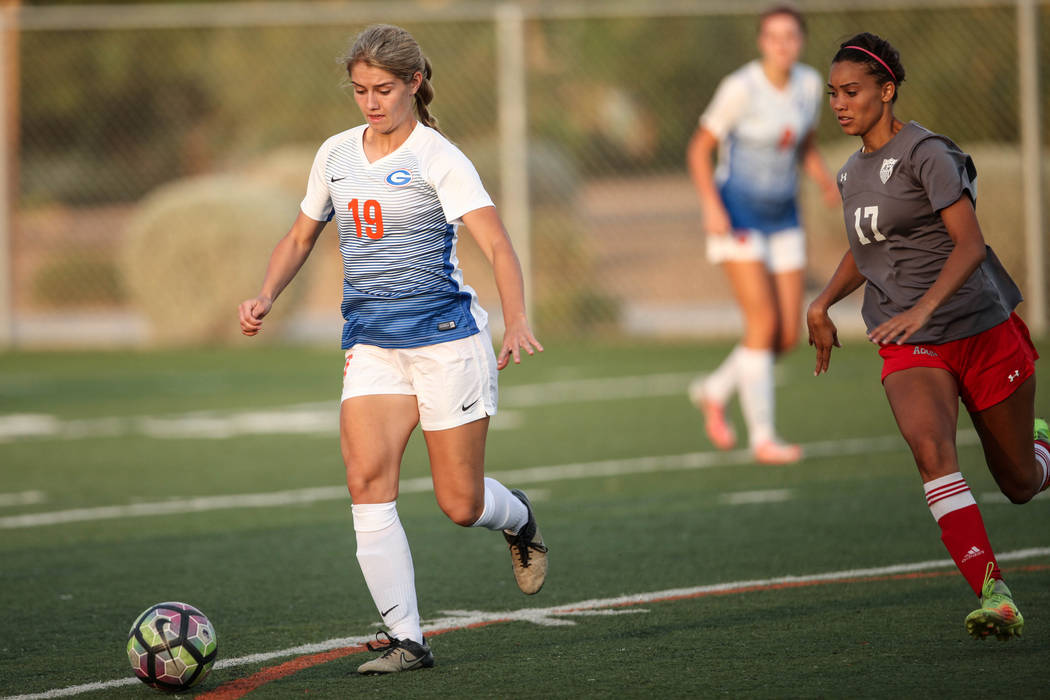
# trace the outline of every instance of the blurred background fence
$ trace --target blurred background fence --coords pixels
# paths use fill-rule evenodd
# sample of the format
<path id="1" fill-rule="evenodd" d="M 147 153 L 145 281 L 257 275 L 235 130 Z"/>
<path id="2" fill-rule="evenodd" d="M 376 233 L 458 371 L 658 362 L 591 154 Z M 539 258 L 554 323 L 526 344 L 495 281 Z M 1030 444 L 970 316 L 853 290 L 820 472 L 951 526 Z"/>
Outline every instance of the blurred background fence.
<path id="1" fill-rule="evenodd" d="M 565 337 L 641 334 L 693 335 L 731 332 L 736 325 L 726 281 L 705 260 L 698 202 L 685 169 L 685 146 L 720 78 L 755 56 L 755 15 L 768 3 L 647 1 L 486 3 L 421 0 L 415 3 L 266 3 L 3 7 L 2 22 L 4 151 L 0 163 L 0 307 L 0 346 L 222 342 L 236 334 L 235 305 L 256 292 L 270 249 L 295 217 L 313 154 L 327 136 L 362 122 L 336 60 L 354 33 L 376 21 L 401 24 L 415 35 L 434 64 L 435 112 L 445 133 L 474 161 L 508 224 L 527 269 L 532 316 L 540 333 Z M 899 47 L 908 74 L 896 111 L 956 140 L 974 156 L 980 174 L 979 215 L 987 238 L 1026 291 L 1029 320 L 1041 331 L 1045 288 L 1041 202 L 1047 200 L 1050 159 L 1040 145 L 1050 132 L 1049 44 L 1050 3 L 1027 0 L 980 1 L 802 2 L 810 28 L 803 59 L 824 74 L 839 41 L 860 30 L 881 34 Z M 275 314 L 276 337 L 338 342 L 341 283 L 335 232 L 330 229 Z M 807 182 L 803 200 L 810 252 L 809 291 L 819 290 L 846 246 L 840 212 L 825 209 Z M 460 248 L 467 279 L 492 313 L 499 310 L 490 271 L 466 234 Z M 842 135 L 825 107 L 817 134 L 829 165 L 836 170 L 857 144 Z"/>

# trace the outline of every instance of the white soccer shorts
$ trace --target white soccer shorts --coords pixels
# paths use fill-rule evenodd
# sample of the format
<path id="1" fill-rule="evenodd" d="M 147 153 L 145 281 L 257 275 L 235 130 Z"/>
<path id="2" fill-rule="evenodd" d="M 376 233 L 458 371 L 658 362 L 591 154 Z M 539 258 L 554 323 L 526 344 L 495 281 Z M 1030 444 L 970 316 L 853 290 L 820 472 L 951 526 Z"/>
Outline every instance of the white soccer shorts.
<path id="1" fill-rule="evenodd" d="M 429 431 L 450 429 L 497 413 L 498 387 L 496 360 L 488 330 L 484 327 L 480 332 L 466 338 L 415 348 L 389 349 L 359 343 L 345 353 L 344 380 L 341 400 L 368 395 L 395 394 L 416 396 L 422 430 Z"/>
<path id="2" fill-rule="evenodd" d="M 727 262 L 762 261 L 773 274 L 804 269 L 806 262 L 805 237 L 802 228 L 795 227 L 768 234 L 752 229 L 739 230 L 727 235 L 707 235 L 707 258 L 713 265 Z"/>

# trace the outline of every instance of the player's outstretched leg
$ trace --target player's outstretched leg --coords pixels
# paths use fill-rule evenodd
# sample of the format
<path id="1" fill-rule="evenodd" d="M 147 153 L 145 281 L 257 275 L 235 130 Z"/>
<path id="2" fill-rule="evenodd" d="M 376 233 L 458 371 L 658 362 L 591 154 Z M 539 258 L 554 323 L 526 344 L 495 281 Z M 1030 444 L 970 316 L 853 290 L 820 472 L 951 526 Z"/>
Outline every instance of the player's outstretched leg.
<path id="1" fill-rule="evenodd" d="M 518 489 L 514 489 L 510 492 L 523 503 L 528 512 L 527 521 L 516 533 L 505 529 L 504 534 L 509 546 L 515 578 L 520 589 L 527 595 L 537 594 L 544 584 L 548 568 L 547 548 L 537 525 L 530 502 L 525 493 Z"/>
<path id="2" fill-rule="evenodd" d="M 530 501 L 520 489 L 509 490 L 498 481 L 487 476 L 483 479 L 484 497 L 483 513 L 472 526 L 502 531 L 509 545 L 515 578 L 521 591 L 530 595 L 538 592 L 544 583 L 547 571 L 547 549 L 537 526 Z"/>
<path id="3" fill-rule="evenodd" d="M 772 350 L 751 349 L 744 347 L 738 365 L 741 407 L 747 426 L 752 452 L 756 462 L 772 465 L 784 465 L 798 462 L 802 457 L 802 450 L 799 445 L 782 442 L 774 432 L 774 410 L 775 404 L 773 364 L 774 354 Z"/>
<path id="4" fill-rule="evenodd" d="M 689 397 L 694 406 L 701 412 L 704 418 L 705 431 L 712 444 L 719 450 L 729 450 L 735 446 L 737 438 L 734 430 L 725 418 L 725 404 L 709 396 L 706 391 L 704 379 L 696 379 L 689 385 Z"/>
<path id="5" fill-rule="evenodd" d="M 366 646 L 372 651 L 383 651 L 379 657 L 362 664 L 358 668 L 358 673 L 365 675 L 377 675 L 386 674 L 434 667 L 434 658 L 424 636 L 421 644 L 407 639 L 397 639 L 380 630 L 376 635 L 377 639 L 376 645 L 370 642 Z M 379 639 L 379 634 L 387 638 L 383 641 Z"/>
<path id="6" fill-rule="evenodd" d="M 704 419 L 705 431 L 711 443 L 719 450 L 730 450 L 736 445 L 737 438 L 734 429 L 725 418 L 725 405 L 729 392 L 735 388 L 735 363 L 739 355 L 739 348 L 728 357 L 714 374 L 707 378 L 697 378 L 689 386 L 688 393 L 690 401 L 702 414 Z M 717 387 L 718 397 L 712 385 Z"/>
<path id="7" fill-rule="evenodd" d="M 995 636 L 1001 641 L 1007 641 L 1013 636 L 1021 636 L 1024 623 L 1023 617 L 1013 601 L 1011 592 L 1003 580 L 992 578 L 993 562 L 987 564 L 981 597 L 981 607 L 968 615 L 965 622 L 968 633 L 977 639 Z"/>

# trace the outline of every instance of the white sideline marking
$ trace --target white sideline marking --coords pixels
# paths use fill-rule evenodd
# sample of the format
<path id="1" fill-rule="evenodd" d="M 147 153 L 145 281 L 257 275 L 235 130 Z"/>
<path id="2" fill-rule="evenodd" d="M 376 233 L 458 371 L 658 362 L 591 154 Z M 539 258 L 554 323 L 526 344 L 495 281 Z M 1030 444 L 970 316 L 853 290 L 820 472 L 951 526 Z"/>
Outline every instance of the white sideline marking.
<path id="1" fill-rule="evenodd" d="M 766 503 L 783 502 L 789 500 L 794 496 L 790 489 L 777 489 L 773 490 L 741 491 L 722 494 L 719 499 L 722 503 L 729 505 L 759 504 Z"/>
<path id="2" fill-rule="evenodd" d="M 704 374 L 696 372 L 683 373 L 669 373 L 556 381 L 526 385 L 510 386 L 500 390 L 500 401 L 515 407 L 535 407 L 555 404 L 665 396 L 679 394 L 685 395 L 689 382 Z"/>
<path id="3" fill-rule="evenodd" d="M 995 492 L 986 492 L 981 494 L 980 499 L 982 503 L 995 504 L 1013 504 L 1003 493 L 997 491 Z M 1035 495 L 1032 500 L 1043 500 L 1050 499 L 1050 489 Z"/>
<path id="4" fill-rule="evenodd" d="M 22 505 L 35 505 L 46 501 L 46 495 L 43 491 L 35 490 L 6 493 L 0 493 L 0 507 L 6 507 Z"/>
<path id="5" fill-rule="evenodd" d="M 137 435 L 160 439 L 225 439 L 245 435 L 268 434 L 339 434 L 339 409 L 336 403 L 310 403 L 274 409 L 226 413 L 214 412 L 195 412 L 170 416 L 113 417 L 104 418 L 64 420 L 50 414 L 10 414 L 0 416 L 0 443 L 24 439 L 56 438 L 66 440 Z M 520 414 L 505 410 L 492 417 L 490 430 L 504 430 L 518 428 L 523 421 Z"/>
<path id="6" fill-rule="evenodd" d="M 422 628 L 423 633 L 449 629 L 458 630 L 477 623 L 514 621 L 529 622 L 544 626 L 574 626 L 577 622 L 566 618 L 645 612 L 639 609 L 629 611 L 617 609 L 623 606 L 657 602 L 712 593 L 724 593 L 744 589 L 796 583 L 830 581 L 883 576 L 954 567 L 954 562 L 949 558 L 871 568 L 730 582 L 589 600 L 542 608 L 525 608 L 514 611 L 441 611 L 444 617 L 425 621 Z M 286 657 L 319 653 L 349 646 L 362 645 L 375 637 L 368 635 L 339 638 L 267 652 L 220 660 L 213 666 L 217 670 L 255 664 Z M 66 687 L 38 693 L 4 697 L 0 700 L 40 700 L 77 695 L 81 693 L 140 683 L 136 677 Z M 1016 561 L 1050 555 L 1050 546 L 1011 551 L 997 555 L 997 561 Z"/>
<path id="7" fill-rule="evenodd" d="M 83 439 L 93 437 L 116 437 L 133 434 L 162 439 L 199 438 L 222 439 L 251 434 L 313 434 L 338 432 L 338 401 L 299 404 L 267 410 L 232 412 L 203 411 L 167 416 L 118 417 L 64 420 L 49 414 L 0 414 L 0 443 L 29 438 Z M 684 394 L 689 381 L 703 374 L 693 373 L 666 373 L 658 374 L 556 381 L 507 387 L 501 390 L 501 406 L 527 408 L 563 403 L 626 399 Z M 514 429 L 522 424 L 522 416 L 511 411 L 502 410 L 492 419 L 491 430 Z"/>
<path id="8" fill-rule="evenodd" d="M 268 507 L 315 503 L 348 498 L 346 486 L 327 486 L 272 492 L 200 497 L 166 501 L 43 512 L 0 517 L 0 530 L 14 529 L 132 517 L 166 515 L 226 509 Z M 504 482 L 519 485 L 575 479 L 692 470 L 751 463 L 753 458 L 747 449 L 724 452 L 697 452 L 674 455 L 608 460 L 489 472 L 489 476 Z M 802 445 L 807 456 L 839 456 L 905 449 L 904 441 L 898 436 L 816 442 Z M 434 488 L 430 476 L 401 480 L 399 489 L 401 494 L 430 492 Z M 964 436 L 960 432 L 960 444 Z"/>

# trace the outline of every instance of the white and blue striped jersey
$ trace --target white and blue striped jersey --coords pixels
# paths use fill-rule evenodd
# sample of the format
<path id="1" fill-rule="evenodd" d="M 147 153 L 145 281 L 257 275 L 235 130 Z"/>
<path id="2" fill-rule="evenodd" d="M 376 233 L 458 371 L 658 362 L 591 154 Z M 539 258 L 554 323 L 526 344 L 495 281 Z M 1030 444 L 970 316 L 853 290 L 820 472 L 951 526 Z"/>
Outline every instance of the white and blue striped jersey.
<path id="1" fill-rule="evenodd" d="M 321 146 L 315 157 L 301 211 L 316 221 L 337 221 L 344 271 L 342 314 L 345 320 L 342 337 L 343 350 L 359 342 L 386 348 L 410 348 L 459 339 L 475 334 L 487 323 L 487 315 L 479 304 L 474 290 L 464 284 L 456 253 L 457 227 L 464 214 L 493 204 L 470 160 L 438 132 L 418 122 L 409 137 L 397 150 L 371 163 L 365 156 L 362 140 L 367 124 L 334 135 Z"/>
<path id="2" fill-rule="evenodd" d="M 734 71 L 721 81 L 711 102 L 700 119 L 700 124 L 719 139 L 720 149 L 716 180 L 734 229 L 754 229 L 767 234 L 799 225 L 797 205 L 798 170 L 803 140 L 817 125 L 823 90 L 822 79 L 814 68 L 800 64 L 794 64 L 787 85 L 782 89 L 775 87 L 766 77 L 759 61 L 755 60 Z"/>

